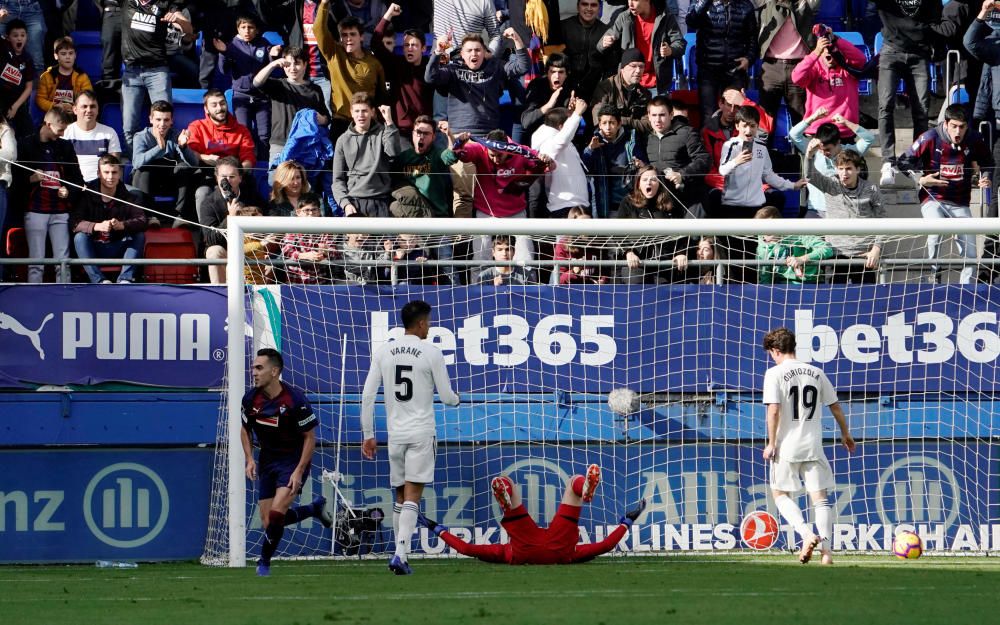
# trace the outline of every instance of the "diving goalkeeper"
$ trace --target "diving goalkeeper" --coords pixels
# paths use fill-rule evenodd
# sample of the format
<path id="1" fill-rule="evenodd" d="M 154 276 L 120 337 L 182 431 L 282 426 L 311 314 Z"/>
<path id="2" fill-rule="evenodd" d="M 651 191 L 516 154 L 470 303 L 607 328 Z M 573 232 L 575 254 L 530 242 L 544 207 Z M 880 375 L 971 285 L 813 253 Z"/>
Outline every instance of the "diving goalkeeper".
<path id="1" fill-rule="evenodd" d="M 617 545 L 646 506 L 644 499 L 622 517 L 618 526 L 602 541 L 590 544 L 578 545 L 578 527 L 581 504 L 592 500 L 600 480 L 600 467 L 591 463 L 585 476 L 577 475 L 569 479 L 561 504 L 547 529 L 539 528 L 522 503 L 517 485 L 508 476 L 497 476 L 491 482 L 492 491 L 504 514 L 501 523 L 511 541 L 506 544 L 473 545 L 448 532 L 448 528 L 421 515 L 420 521 L 458 553 L 477 558 L 485 562 L 513 564 L 568 564 L 585 562 L 610 551 Z"/>

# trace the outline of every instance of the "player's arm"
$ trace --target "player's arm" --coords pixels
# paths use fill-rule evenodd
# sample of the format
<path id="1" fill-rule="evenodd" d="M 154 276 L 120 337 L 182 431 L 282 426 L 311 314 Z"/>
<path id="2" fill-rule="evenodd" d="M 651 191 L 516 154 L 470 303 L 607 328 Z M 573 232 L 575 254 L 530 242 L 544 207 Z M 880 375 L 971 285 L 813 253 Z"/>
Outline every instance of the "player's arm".
<path id="1" fill-rule="evenodd" d="M 450 406 L 457 406 L 460 402 L 459 395 L 453 391 L 444 361 L 443 356 L 438 352 L 433 365 L 432 373 L 436 389 L 443 403 Z"/>
<path id="2" fill-rule="evenodd" d="M 293 493 L 297 493 L 302 485 L 304 471 L 310 466 L 312 457 L 314 452 L 316 439 L 315 434 L 315 427 L 303 433 L 303 447 L 299 462 L 291 474 L 289 482 L 287 486 Z"/>
<path id="3" fill-rule="evenodd" d="M 374 406 L 378 390 L 382 383 L 380 361 L 377 354 L 372 360 L 362 393 L 362 402 L 361 421 L 363 436 L 362 455 L 368 459 L 374 459 L 377 445 L 374 436 Z"/>
<path id="4" fill-rule="evenodd" d="M 767 414 L 766 418 L 767 430 L 767 444 L 763 453 L 764 460 L 772 460 L 776 455 L 776 439 L 778 426 L 780 418 L 780 404 L 775 403 L 767 404 Z"/>
<path id="5" fill-rule="evenodd" d="M 838 401 L 828 406 L 835 419 L 841 431 L 841 441 L 843 445 L 850 453 L 854 453 L 856 448 L 856 444 L 850 432 L 844 412 Z"/>
<path id="6" fill-rule="evenodd" d="M 246 427 L 242 427 L 240 437 L 243 450 L 245 457 L 245 471 L 246 477 L 252 481 L 257 479 L 257 475 L 256 465 L 252 451 L 252 445 L 249 432 Z"/>

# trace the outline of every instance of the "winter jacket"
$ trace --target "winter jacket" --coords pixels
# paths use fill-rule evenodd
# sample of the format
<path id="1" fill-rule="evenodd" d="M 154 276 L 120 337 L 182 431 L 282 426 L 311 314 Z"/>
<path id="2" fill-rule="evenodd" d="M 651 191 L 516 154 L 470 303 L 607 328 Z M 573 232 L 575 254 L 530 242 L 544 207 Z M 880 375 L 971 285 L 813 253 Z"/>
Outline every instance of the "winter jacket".
<path id="1" fill-rule="evenodd" d="M 548 156 L 554 160 L 555 170 L 545 174 L 545 179 L 548 196 L 547 209 L 552 212 L 577 206 L 590 206 L 586 173 L 579 153 L 572 142 L 580 123 L 580 116 L 574 112 L 565 122 L 560 130 L 544 124 L 533 134 L 531 147 L 540 154 Z"/>
<path id="2" fill-rule="evenodd" d="M 728 139 L 723 146 L 719 172 L 725 179 L 722 204 L 730 206 L 751 207 L 759 207 L 764 205 L 766 201 L 762 187 L 763 182 L 778 190 L 785 191 L 794 189 L 794 183 L 774 173 L 772 164 L 766 145 L 754 140 L 752 144 L 753 157 L 750 162 L 738 165 L 734 162 L 742 150 L 744 140 L 739 136 Z"/>
<path id="3" fill-rule="evenodd" d="M 474 208 L 480 213 L 495 217 L 510 217 L 527 209 L 526 192 L 531 183 L 545 171 L 545 164 L 538 157 L 536 151 L 525 148 L 527 155 L 513 154 L 501 167 L 497 167 L 489 157 L 487 148 L 474 140 L 455 145 L 454 151 L 460 160 L 475 165 L 476 171 L 476 181 L 473 198 Z"/>
<path id="4" fill-rule="evenodd" d="M 257 97 L 263 96 L 252 84 L 253 78 L 270 61 L 268 56 L 271 44 L 260 35 L 248 43 L 238 36 L 227 43 L 225 52 L 220 53 L 224 59 L 223 67 L 232 80 L 233 94 L 251 95 Z"/>
<path id="5" fill-rule="evenodd" d="M 216 186 L 211 193 L 205 198 L 199 211 L 199 220 L 202 226 L 206 226 L 202 233 L 203 241 L 205 249 L 216 244 L 226 249 L 229 244 L 224 232 L 228 226 L 228 202 L 222 197 L 221 190 Z M 254 177 L 247 177 L 240 186 L 238 200 L 243 206 L 254 206 L 263 209 L 268 203 L 258 194 Z"/>
<path id="6" fill-rule="evenodd" d="M 72 210 L 70 220 L 72 232 L 94 235 L 94 227 L 96 223 L 114 218 L 124 223 L 124 230 L 111 230 L 109 234 L 112 241 L 120 240 L 126 236 L 145 231 L 147 227 L 147 220 L 143 211 L 135 205 L 137 198 L 127 190 L 124 182 L 120 182 L 114 193 L 114 199 L 110 202 L 104 202 L 102 196 L 98 194 L 100 190 L 100 181 L 94 181 L 87 184 L 87 191 L 84 191 Z"/>
<path id="7" fill-rule="evenodd" d="M 418 154 L 414 148 L 403 151 L 394 161 L 393 169 L 398 172 L 395 186 L 413 185 L 430 205 L 433 217 L 449 217 L 453 216 L 452 201 L 453 192 L 450 174 L 450 166 L 459 160 L 453 151 L 432 146 L 425 154 Z"/>
<path id="8" fill-rule="evenodd" d="M 599 19 L 595 19 L 594 23 L 588 26 L 581 23 L 578 16 L 574 15 L 561 22 L 562 41 L 565 45 L 563 52 L 569 59 L 569 77 L 580 85 L 587 85 L 583 92 L 578 91 L 579 96 L 589 99 L 593 88 L 603 77 L 606 71 L 611 68 L 610 55 L 599 52 L 598 45 L 606 29 L 606 24 Z"/>
<path id="9" fill-rule="evenodd" d="M 794 235 L 782 237 L 779 241 L 768 241 L 760 237 L 757 248 L 756 259 L 761 261 L 774 260 L 782 261 L 777 264 L 759 266 L 758 271 L 758 280 L 760 284 L 815 284 L 821 282 L 820 265 L 814 261 L 826 260 L 833 257 L 834 251 L 831 245 L 821 237 L 809 235 Z M 806 256 L 808 261 L 802 268 L 802 275 L 798 275 L 793 268 L 786 266 L 784 262 L 786 258 Z"/>
<path id="10" fill-rule="evenodd" d="M 925 202 L 930 199 L 966 207 L 970 205 L 974 161 L 991 179 L 994 162 L 990 148 L 976 131 L 968 130 L 961 143 L 955 144 L 947 133 L 944 121 L 937 126 L 923 133 L 899 158 L 897 164 L 900 170 L 909 173 L 914 180 L 918 180 L 922 175 L 938 172 L 942 180 L 949 182 L 948 186 L 940 187 L 923 187 L 918 185 L 920 201 Z"/>
<path id="11" fill-rule="evenodd" d="M 487 58 L 477 71 L 467 68 L 460 58 L 441 66 L 439 54 L 432 54 L 426 68 L 425 79 L 428 83 L 442 89 L 448 96 L 447 116 L 452 133 L 468 132 L 477 136 L 485 135 L 499 125 L 500 115 L 500 99 L 508 79 L 517 79 L 529 71 L 529 59 L 526 49 L 516 50 L 505 65 L 498 57 Z"/>
<path id="12" fill-rule="evenodd" d="M 825 176 L 816 171 L 813 160 L 807 160 L 805 176 L 825 194 L 826 214 L 827 219 L 849 219 L 884 218 L 886 214 L 878 187 L 866 180 L 859 178 L 857 187 L 848 190 L 837 178 Z M 830 236 L 826 238 L 840 256 L 855 257 L 866 253 L 874 246 L 882 247 L 882 236 Z"/>
<path id="13" fill-rule="evenodd" d="M 317 111 L 310 109 L 302 109 L 297 112 L 293 120 L 287 140 L 282 151 L 270 164 L 271 168 L 276 168 L 279 164 L 288 160 L 293 160 L 301 164 L 308 170 L 315 170 L 325 165 L 333 156 L 333 145 L 329 138 L 325 127 L 321 127 L 316 121 Z"/>
<path id="14" fill-rule="evenodd" d="M 706 149 L 698 133 L 683 115 L 675 115 L 664 133 L 658 137 L 650 127 L 637 141 L 636 157 L 653 166 L 662 174 L 668 168 L 680 173 L 686 178 L 690 177 L 692 183 L 701 183 L 703 177 L 709 172 L 712 163 L 711 156 Z"/>
<path id="15" fill-rule="evenodd" d="M 427 59 L 423 57 L 420 65 L 413 65 L 402 56 L 394 54 L 381 45 L 374 45 L 371 50 L 382 65 L 389 83 L 389 96 L 394 109 L 395 119 L 401 133 L 409 133 L 413 128 L 415 120 L 419 115 L 433 115 L 433 89 L 424 79 L 426 71 Z M 381 42 L 385 30 L 390 24 L 382 18 L 375 29 L 374 38 L 377 42 Z"/>
<path id="16" fill-rule="evenodd" d="M 826 108 L 830 117 L 839 114 L 849 121 L 857 123 L 859 119 L 859 79 L 838 63 L 828 68 L 817 54 L 811 53 L 796 65 L 791 74 L 792 80 L 806 91 L 806 117 L 821 107 Z M 837 38 L 834 44 L 849 66 L 860 68 L 867 62 L 863 52 L 843 38 Z M 806 134 L 814 134 L 819 125 L 828 120 L 820 118 L 810 126 Z M 848 137 L 853 133 L 845 126 L 840 126 L 841 136 Z"/>
<path id="17" fill-rule="evenodd" d="M 334 150 L 333 169 L 333 192 L 336 202 L 342 207 L 349 203 L 351 198 L 374 198 L 387 196 L 391 191 L 391 159 L 401 153 L 398 129 L 393 125 L 373 123 L 367 132 L 359 133 L 352 124 L 338 139 Z"/>
<path id="18" fill-rule="evenodd" d="M 787 19 L 792 19 L 796 30 L 807 48 L 811 50 L 815 47 L 816 39 L 812 32 L 815 14 L 820 5 L 820 0 L 771 0 L 763 4 L 759 18 L 760 28 L 758 39 L 758 50 L 760 58 L 764 58 L 775 36 L 784 24 Z"/>
<path id="19" fill-rule="evenodd" d="M 712 74 L 716 80 L 723 77 L 713 75 L 720 71 L 730 72 L 736 64 L 735 58 L 746 57 L 752 67 L 758 56 L 757 40 L 759 33 L 755 6 L 751 0 L 695 0 L 691 4 L 686 19 L 690 31 L 697 32 L 696 61 L 700 75 Z"/>
<path id="20" fill-rule="evenodd" d="M 76 95 L 85 90 L 93 90 L 92 84 L 87 74 L 74 68 L 70 76 L 65 76 L 60 73 L 58 66 L 53 66 L 42 73 L 39 78 L 35 95 L 35 103 L 41 111 L 48 112 L 55 103 L 65 103 L 72 104 Z"/>
<path id="21" fill-rule="evenodd" d="M 653 25 L 652 46 L 653 72 L 656 77 L 656 85 L 659 90 L 669 90 L 673 77 L 674 61 L 683 57 L 687 45 L 676 19 L 675 13 L 657 10 Z M 636 18 L 630 11 L 626 10 L 619 15 L 603 35 L 615 37 L 614 47 L 621 51 L 638 48 L 636 40 L 637 31 Z M 667 43 L 673 55 L 666 57 L 660 56 L 660 47 L 663 42 Z M 608 49 L 604 47 L 602 36 L 597 43 L 597 50 L 603 53 Z"/>
<path id="22" fill-rule="evenodd" d="M 590 175 L 594 199 L 593 204 L 596 218 L 607 218 L 617 209 L 621 201 L 631 190 L 623 177 L 632 163 L 635 149 L 635 130 L 620 128 L 616 137 L 612 141 L 602 144 L 598 149 L 591 149 L 589 145 L 583 151 L 583 161 Z"/>
<path id="23" fill-rule="evenodd" d="M 938 36 L 932 31 L 932 25 L 940 23 L 942 11 L 941 0 L 873 0 L 883 25 L 882 31 L 886 48 L 922 56 L 929 59 L 937 55 L 933 48 L 940 45 Z"/>
<path id="24" fill-rule="evenodd" d="M 1000 36 L 993 29 L 989 23 L 975 19 L 971 24 L 965 34 L 963 40 L 964 45 L 971 55 L 989 67 L 984 69 L 977 98 L 974 119 L 986 119 L 986 110 L 992 109 L 992 115 L 989 119 L 1000 117 Z"/>
<path id="25" fill-rule="evenodd" d="M 722 189 L 724 185 L 724 178 L 719 173 L 719 165 L 721 161 L 723 145 L 729 140 L 733 133 L 734 127 L 724 127 L 721 122 L 721 112 L 717 111 L 704 125 L 701 132 L 702 140 L 712 159 L 711 169 L 705 179 L 707 185 L 714 188 Z M 756 108 L 760 117 L 760 124 L 758 130 L 758 140 L 765 142 L 773 128 L 773 118 L 758 104 L 746 98 L 743 104 Z"/>
<path id="26" fill-rule="evenodd" d="M 620 113 L 622 124 L 627 127 L 634 128 L 646 114 L 646 107 L 652 97 L 650 91 L 637 83 L 629 86 L 624 84 L 619 71 L 613 76 L 599 83 L 591 99 L 592 120 L 595 128 L 598 124 L 601 110 L 607 107 L 616 110 Z"/>
<path id="27" fill-rule="evenodd" d="M 193 121 L 188 127 L 189 136 L 188 147 L 198 154 L 217 155 L 221 157 L 228 156 L 236 156 L 241 162 L 249 162 L 252 166 L 256 164 L 255 149 L 254 141 L 248 129 L 239 123 L 232 114 L 228 114 L 225 122 L 218 125 L 208 117 Z"/>

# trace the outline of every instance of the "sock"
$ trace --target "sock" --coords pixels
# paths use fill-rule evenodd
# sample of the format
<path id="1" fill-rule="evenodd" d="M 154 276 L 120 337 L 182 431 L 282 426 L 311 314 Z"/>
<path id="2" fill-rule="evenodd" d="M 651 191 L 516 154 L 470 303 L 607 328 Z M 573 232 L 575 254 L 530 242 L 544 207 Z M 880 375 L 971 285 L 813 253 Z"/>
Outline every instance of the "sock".
<path id="1" fill-rule="evenodd" d="M 269 522 L 265 532 L 265 538 L 262 545 L 261 554 L 261 559 L 262 563 L 269 566 L 273 555 L 276 551 L 284 532 L 285 518 L 285 514 L 274 511 L 269 512 Z"/>
<path id="2" fill-rule="evenodd" d="M 393 504 L 392 524 L 394 540 L 399 537 L 399 523 L 400 515 L 402 508 L 402 504 L 397 502 Z"/>
<path id="3" fill-rule="evenodd" d="M 317 516 L 317 512 L 313 504 L 308 504 L 289 509 L 285 514 L 283 525 L 286 526 L 292 525 L 308 518 Z"/>
<path id="4" fill-rule="evenodd" d="M 572 481 L 572 488 L 574 493 L 578 496 L 582 497 L 583 493 L 583 488 L 585 481 L 584 476 L 580 475 L 575 475 Z"/>
<path id="5" fill-rule="evenodd" d="M 399 516 L 399 532 L 396 536 L 396 546 L 395 555 L 406 562 L 410 547 L 411 538 L 415 531 L 417 522 L 417 517 L 419 509 L 416 502 L 407 501 L 402 504 Z"/>
<path id="6" fill-rule="evenodd" d="M 777 507 L 781 515 L 795 530 L 804 540 L 808 540 L 814 535 L 809 526 L 804 520 L 802 512 L 796 502 L 786 495 L 775 499 Z"/>
<path id="7" fill-rule="evenodd" d="M 827 498 L 822 498 L 814 503 L 815 522 L 819 535 L 823 542 L 822 549 L 830 549 L 832 542 L 832 536 L 833 518 L 832 509 Z"/>

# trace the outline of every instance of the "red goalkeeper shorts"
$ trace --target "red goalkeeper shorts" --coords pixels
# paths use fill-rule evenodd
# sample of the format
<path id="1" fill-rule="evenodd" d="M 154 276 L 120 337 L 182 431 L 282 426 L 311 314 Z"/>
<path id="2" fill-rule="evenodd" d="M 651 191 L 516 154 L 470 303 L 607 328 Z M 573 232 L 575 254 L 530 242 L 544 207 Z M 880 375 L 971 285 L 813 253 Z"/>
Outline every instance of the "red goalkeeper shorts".
<path id="1" fill-rule="evenodd" d="M 563 564 L 572 562 L 579 537 L 579 507 L 561 503 L 548 528 L 544 529 L 539 527 L 527 512 L 523 505 L 511 510 L 501 523 L 510 538 L 511 564 Z"/>

